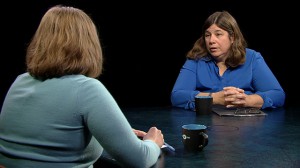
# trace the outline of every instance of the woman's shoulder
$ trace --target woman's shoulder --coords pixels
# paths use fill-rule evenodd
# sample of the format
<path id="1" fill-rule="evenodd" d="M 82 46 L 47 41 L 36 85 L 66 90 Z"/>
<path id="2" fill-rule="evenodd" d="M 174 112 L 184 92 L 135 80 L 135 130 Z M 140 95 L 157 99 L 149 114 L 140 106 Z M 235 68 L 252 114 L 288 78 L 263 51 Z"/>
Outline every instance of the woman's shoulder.
<path id="1" fill-rule="evenodd" d="M 253 49 L 247 48 L 246 49 L 246 57 L 249 58 L 262 58 L 262 57 L 261 53 Z"/>
<path id="2" fill-rule="evenodd" d="M 253 49 L 249 48 L 246 48 L 246 54 L 252 54 L 250 55 L 257 53 L 257 51 Z"/>
<path id="3" fill-rule="evenodd" d="M 103 85 L 101 81 L 95 78 L 88 77 L 84 75 L 71 75 L 72 81 L 78 83 L 80 85 L 88 85 L 93 86 L 91 85 L 100 86 L 102 87 Z"/>
<path id="4" fill-rule="evenodd" d="M 28 77 L 32 78 L 32 77 L 28 72 L 24 72 L 24 73 L 18 75 L 17 78 L 30 78 Z"/>
<path id="5" fill-rule="evenodd" d="M 204 56 L 200 58 L 194 59 L 189 59 L 189 58 L 185 61 L 188 62 L 194 63 L 203 62 L 207 62 L 212 61 L 212 57 L 208 55 Z"/>
<path id="6" fill-rule="evenodd" d="M 79 91 L 83 94 L 90 94 L 99 93 L 108 92 L 107 88 L 105 86 L 99 79 L 95 78 L 88 77 L 83 75 L 71 75 L 70 78 L 73 78 L 68 82 L 72 82 L 73 83 L 69 85 L 72 85 L 78 88 Z"/>
<path id="7" fill-rule="evenodd" d="M 205 63 L 206 61 L 208 61 L 203 58 L 198 58 L 200 59 L 186 59 L 184 66 L 187 67 L 196 67 L 197 65 Z"/>

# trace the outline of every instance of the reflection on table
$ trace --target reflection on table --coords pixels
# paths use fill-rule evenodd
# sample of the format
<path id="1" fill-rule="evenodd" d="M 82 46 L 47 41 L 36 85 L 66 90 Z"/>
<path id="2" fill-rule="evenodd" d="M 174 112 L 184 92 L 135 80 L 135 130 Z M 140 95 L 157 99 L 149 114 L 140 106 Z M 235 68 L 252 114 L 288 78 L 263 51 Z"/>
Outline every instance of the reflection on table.
<path id="1" fill-rule="evenodd" d="M 267 116 L 245 117 L 221 117 L 213 113 L 210 115 L 200 116 L 196 116 L 195 112 L 178 108 L 166 107 L 158 107 L 156 108 L 132 108 L 123 110 L 126 117 L 134 128 L 147 131 L 152 126 L 157 126 L 164 134 L 165 141 L 176 149 L 175 153 L 163 153 L 154 167 L 158 168 L 163 167 L 173 168 L 214 167 L 265 167 L 300 168 L 300 108 L 282 108 L 270 110 L 263 110 L 268 114 Z M 209 142 L 203 151 L 195 153 L 185 151 L 182 143 L 181 126 L 190 123 L 202 124 L 208 127 L 207 133 L 209 137 Z"/>

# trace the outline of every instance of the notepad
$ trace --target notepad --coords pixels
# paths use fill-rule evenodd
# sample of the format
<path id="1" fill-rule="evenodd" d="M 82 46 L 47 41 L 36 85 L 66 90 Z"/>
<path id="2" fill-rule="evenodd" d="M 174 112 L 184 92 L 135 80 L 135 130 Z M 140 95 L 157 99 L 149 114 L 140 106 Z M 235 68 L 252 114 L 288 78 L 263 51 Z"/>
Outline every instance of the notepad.
<path id="1" fill-rule="evenodd" d="M 224 106 L 219 105 L 215 105 L 212 107 L 212 111 L 218 115 L 221 116 L 228 116 L 243 117 L 260 116 L 266 116 L 267 114 L 261 110 L 256 108 L 249 108 L 245 107 L 241 108 L 227 108 Z"/>

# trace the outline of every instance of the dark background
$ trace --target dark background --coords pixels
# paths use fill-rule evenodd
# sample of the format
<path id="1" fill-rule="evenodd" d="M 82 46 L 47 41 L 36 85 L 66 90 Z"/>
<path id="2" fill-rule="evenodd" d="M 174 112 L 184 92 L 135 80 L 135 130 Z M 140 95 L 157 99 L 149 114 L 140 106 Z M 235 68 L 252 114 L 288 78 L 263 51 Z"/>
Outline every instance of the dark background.
<path id="1" fill-rule="evenodd" d="M 40 0 L 32 1 L 10 1 L 2 5 L 1 16 L 1 41 L 1 55 L 0 108 L 2 105 L 4 97 L 10 85 L 19 74 L 25 72 L 25 55 L 26 47 L 35 31 L 43 14 L 52 6 L 58 4 L 70 5 L 81 9 L 91 16 L 99 31 L 105 59 L 103 75 L 99 78 L 109 90 L 121 107 L 156 106 L 170 106 L 170 94 L 180 69 L 185 60 L 185 54 L 191 47 L 200 34 L 202 24 L 209 15 L 218 10 L 227 10 L 235 17 L 248 43 L 249 47 L 261 53 L 286 92 L 286 106 L 297 104 L 298 87 L 297 78 L 297 60 L 299 56 L 299 43 L 298 10 L 296 4 L 288 1 L 269 2 L 259 1 L 241 1 L 219 0 L 162 2 L 146 1 L 129 2 L 107 1 L 74 0 L 66 1 Z"/>

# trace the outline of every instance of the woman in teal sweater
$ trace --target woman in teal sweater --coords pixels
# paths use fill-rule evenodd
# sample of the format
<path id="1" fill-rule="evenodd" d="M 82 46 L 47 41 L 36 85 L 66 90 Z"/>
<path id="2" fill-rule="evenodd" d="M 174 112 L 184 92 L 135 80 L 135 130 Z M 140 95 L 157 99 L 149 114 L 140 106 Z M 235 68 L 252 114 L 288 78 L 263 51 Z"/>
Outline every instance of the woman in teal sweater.
<path id="1" fill-rule="evenodd" d="M 162 131 L 152 126 L 147 133 L 137 130 L 133 130 L 114 99 L 102 83 L 95 78 L 101 74 L 103 60 L 101 46 L 95 25 L 88 15 L 79 9 L 71 7 L 56 6 L 51 8 L 45 13 L 35 34 L 27 50 L 26 60 L 28 72 L 18 76 L 10 88 L 4 101 L 0 116 L 0 165 L 10 168 L 27 167 L 51 168 L 56 167 L 91 167 L 105 150 L 124 167 L 149 167 L 155 164 L 160 154 L 160 148 L 164 143 Z M 136 135 L 144 136 L 142 141 Z"/>

